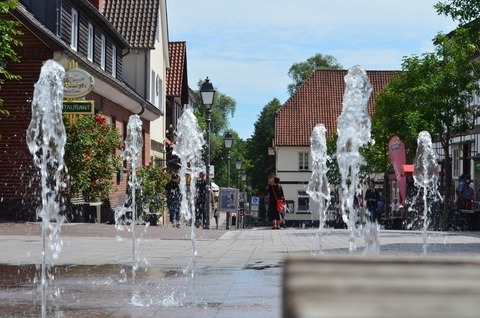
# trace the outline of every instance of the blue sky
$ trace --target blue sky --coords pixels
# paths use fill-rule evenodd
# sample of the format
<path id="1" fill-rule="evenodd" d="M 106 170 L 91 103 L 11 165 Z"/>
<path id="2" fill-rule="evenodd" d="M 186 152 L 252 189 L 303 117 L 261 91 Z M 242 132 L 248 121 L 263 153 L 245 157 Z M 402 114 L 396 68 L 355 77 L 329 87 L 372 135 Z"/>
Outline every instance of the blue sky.
<path id="1" fill-rule="evenodd" d="M 457 25 L 450 18 L 438 15 L 433 7 L 437 0 L 345 0 L 341 1 L 323 0 L 210 0 L 206 1 L 190 0 L 167 0 L 169 41 L 186 41 L 189 87 L 197 90 L 197 82 L 207 76 L 218 90 L 235 99 L 237 104 L 235 115 L 229 119 L 230 125 L 243 139 L 250 138 L 254 130 L 254 124 L 264 106 L 274 98 L 278 98 L 282 104 L 288 99 L 287 86 L 292 82 L 287 74 L 290 67 L 295 63 L 304 61 L 317 53 L 333 55 L 346 70 L 357 63 L 368 70 L 401 70 L 402 57 L 432 51 L 432 38 L 439 32 L 448 33 Z"/>

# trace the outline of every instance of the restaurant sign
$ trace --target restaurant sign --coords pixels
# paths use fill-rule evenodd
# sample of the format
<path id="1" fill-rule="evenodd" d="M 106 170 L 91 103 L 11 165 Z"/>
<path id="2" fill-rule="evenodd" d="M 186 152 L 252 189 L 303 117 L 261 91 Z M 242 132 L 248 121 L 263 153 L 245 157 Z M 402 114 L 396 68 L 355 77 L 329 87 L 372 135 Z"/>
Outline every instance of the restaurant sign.
<path id="1" fill-rule="evenodd" d="M 94 112 L 94 101 L 92 100 L 84 100 L 80 101 L 63 101 L 63 113 L 70 114 L 93 114 Z"/>
<path id="2" fill-rule="evenodd" d="M 85 96 L 93 90 L 94 86 L 94 78 L 87 72 L 81 69 L 77 68 L 73 68 L 65 71 L 64 84 L 64 98 L 69 99 L 74 99 L 79 98 Z"/>

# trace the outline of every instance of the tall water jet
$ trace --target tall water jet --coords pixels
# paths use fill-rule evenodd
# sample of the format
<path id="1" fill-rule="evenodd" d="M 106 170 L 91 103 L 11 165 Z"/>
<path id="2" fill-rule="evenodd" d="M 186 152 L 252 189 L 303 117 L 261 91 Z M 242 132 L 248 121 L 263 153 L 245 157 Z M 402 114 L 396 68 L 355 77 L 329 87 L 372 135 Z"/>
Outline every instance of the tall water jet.
<path id="1" fill-rule="evenodd" d="M 322 232 L 324 227 L 326 215 L 326 211 L 330 201 L 330 188 L 327 176 L 328 169 L 327 164 L 329 157 L 327 153 L 326 136 L 325 138 L 326 129 L 323 124 L 317 124 L 313 130 L 310 138 L 311 144 L 312 168 L 312 172 L 307 189 L 307 193 L 319 206 L 318 210 L 319 216 L 319 230 L 317 233 L 317 239 L 318 243 L 317 248 L 318 253 L 322 253 Z"/>
<path id="2" fill-rule="evenodd" d="M 438 166 L 430 135 L 426 130 L 419 133 L 417 140 L 417 150 L 414 165 L 414 174 L 413 172 L 414 183 L 416 187 L 420 188 L 423 198 L 423 256 L 425 256 L 427 252 L 427 231 L 429 223 L 430 207 L 428 203 L 428 196 L 429 194 L 441 200 L 441 197 L 439 193 L 437 184 L 438 180 Z"/>
<path id="3" fill-rule="evenodd" d="M 182 194 L 182 198 L 180 211 L 185 220 L 191 224 L 192 259 L 191 268 L 191 275 L 195 284 L 195 272 L 196 244 L 194 227 L 195 221 L 195 200 L 196 186 L 195 179 L 204 168 L 202 157 L 203 150 L 205 143 L 203 133 L 191 108 L 188 105 L 178 121 L 176 133 L 176 146 L 173 151 L 174 155 L 178 156 L 181 162 L 180 175 L 180 189 Z M 190 175 L 191 179 L 190 185 L 186 184 L 186 175 Z"/>
<path id="4" fill-rule="evenodd" d="M 371 122 L 367 107 L 370 96 L 373 89 L 365 70 L 361 66 L 357 65 L 350 68 L 344 79 L 346 85 L 343 100 L 343 110 L 338 118 L 337 129 L 338 134 L 337 145 L 337 160 L 341 176 L 341 188 L 342 190 L 341 203 L 342 220 L 347 224 L 350 233 L 349 242 L 349 251 L 352 252 L 356 250 L 355 239 L 355 227 L 357 216 L 357 212 L 354 208 L 354 199 L 357 194 L 358 175 L 360 167 L 364 164 L 364 160 L 359 151 L 361 147 L 365 146 L 369 143 L 373 144 L 374 140 L 371 137 Z M 377 225 L 367 223 L 367 232 L 369 228 Z M 376 229 L 371 228 L 376 232 Z"/>
<path id="5" fill-rule="evenodd" d="M 131 173 L 128 181 L 129 193 L 125 204 L 115 212 L 116 228 L 122 230 L 126 227 L 131 232 L 132 240 L 132 256 L 133 260 L 132 269 L 132 283 L 135 283 L 135 274 L 138 267 L 138 239 L 136 238 L 135 227 L 137 220 L 137 213 L 135 193 L 140 187 L 137 179 L 136 172 L 137 169 L 140 165 L 141 153 L 143 145 L 142 126 L 142 121 L 138 115 L 130 115 L 127 127 L 127 133 L 125 141 L 125 148 L 123 154 L 123 160 L 130 162 L 131 168 Z M 132 217 L 128 217 L 129 213 Z"/>
<path id="6" fill-rule="evenodd" d="M 34 158 L 34 165 L 40 170 L 40 183 L 41 203 L 36 212 L 37 219 L 42 219 L 42 254 L 41 277 L 42 299 L 42 317 L 46 316 L 46 288 L 47 284 L 46 261 L 46 236 L 49 231 L 49 246 L 53 252 L 53 258 L 57 259 L 63 243 L 59 240 L 60 229 L 65 217 L 59 213 L 63 210 L 63 204 L 60 192 L 66 185 L 62 180 L 62 175 L 66 169 L 64 163 L 64 148 L 66 141 L 66 133 L 62 118 L 63 98 L 63 83 L 65 72 L 63 67 L 53 60 L 49 60 L 42 66 L 39 79 L 35 85 L 32 104 L 32 118 L 26 133 L 26 141 L 30 152 Z"/>

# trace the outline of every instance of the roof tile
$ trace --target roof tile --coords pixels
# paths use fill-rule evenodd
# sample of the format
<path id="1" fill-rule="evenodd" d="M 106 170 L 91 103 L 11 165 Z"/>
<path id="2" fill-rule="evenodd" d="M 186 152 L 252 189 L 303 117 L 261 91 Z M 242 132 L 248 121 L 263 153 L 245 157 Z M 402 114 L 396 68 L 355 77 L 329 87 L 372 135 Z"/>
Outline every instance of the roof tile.
<path id="1" fill-rule="evenodd" d="M 104 15 L 115 27 L 119 32 L 133 48 L 154 48 L 155 44 L 155 37 L 158 21 L 160 6 L 160 0 L 105 0 L 104 5 Z"/>
<path id="2" fill-rule="evenodd" d="M 166 73 L 167 81 L 166 94 L 169 96 L 181 96 L 184 79 L 185 70 L 186 66 L 186 42 L 182 41 L 183 42 L 169 42 L 169 50 L 170 68 L 168 68 Z"/>
<path id="3" fill-rule="evenodd" d="M 310 146 L 310 139 L 313 128 L 319 123 L 323 123 L 327 131 L 327 136 L 331 136 L 335 134 L 337 130 L 337 118 L 341 113 L 343 105 L 343 98 L 345 87 L 344 77 L 349 70 L 315 70 L 307 79 L 301 87 L 287 100 L 283 106 L 277 113 L 275 124 L 275 146 Z M 394 75 L 399 74 L 399 71 L 367 71 L 367 74 L 373 87 L 373 91 L 368 103 L 368 110 L 370 114 L 373 112 L 375 99 L 378 94 L 386 85 Z"/>

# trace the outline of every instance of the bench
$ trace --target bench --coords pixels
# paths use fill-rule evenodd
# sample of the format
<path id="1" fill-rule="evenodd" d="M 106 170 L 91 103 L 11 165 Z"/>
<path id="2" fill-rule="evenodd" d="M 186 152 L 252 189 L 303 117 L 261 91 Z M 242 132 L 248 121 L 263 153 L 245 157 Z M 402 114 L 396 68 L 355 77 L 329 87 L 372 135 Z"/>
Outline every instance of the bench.
<path id="1" fill-rule="evenodd" d="M 95 207 L 96 209 L 96 217 L 95 222 L 100 223 L 101 219 L 101 208 L 102 202 L 86 202 L 82 196 L 77 196 L 79 197 L 74 197 L 69 200 L 71 205 L 75 207 L 81 207 L 82 212 L 83 214 L 81 218 L 80 217 L 80 221 L 85 222 L 87 222 L 87 218 L 86 216 L 87 212 L 85 208 L 88 207 Z"/>
<path id="2" fill-rule="evenodd" d="M 283 317 L 367 317 L 371 318 L 384 317 L 477 317 L 480 310 L 480 284 L 474 283 L 480 281 L 480 260 L 476 258 L 461 258 L 393 256 L 378 256 L 372 257 L 323 255 L 319 257 L 288 254 L 285 262 L 283 277 Z"/>

